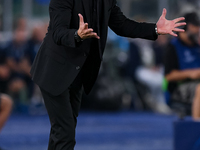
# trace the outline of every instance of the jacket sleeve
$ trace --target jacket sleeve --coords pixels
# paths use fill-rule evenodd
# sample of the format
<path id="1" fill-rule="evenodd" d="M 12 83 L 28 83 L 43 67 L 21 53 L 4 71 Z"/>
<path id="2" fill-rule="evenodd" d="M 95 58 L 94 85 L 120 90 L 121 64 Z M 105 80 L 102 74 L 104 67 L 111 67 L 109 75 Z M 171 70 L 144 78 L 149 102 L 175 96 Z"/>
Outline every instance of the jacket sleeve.
<path id="1" fill-rule="evenodd" d="M 77 29 L 70 29 L 70 24 L 73 5 L 73 0 L 51 0 L 49 7 L 50 19 L 50 30 L 52 30 L 53 34 L 52 34 L 54 42 L 58 45 L 62 45 L 75 48 L 77 46 L 74 37 L 74 35 Z"/>
<path id="2" fill-rule="evenodd" d="M 118 35 L 126 37 L 135 38 L 140 38 L 152 40 L 156 40 L 158 36 L 157 35 L 155 31 L 155 25 L 157 24 L 149 23 L 140 23 L 129 19 L 122 13 L 120 9 L 117 5 L 116 2 L 117 4 L 116 0 L 114 0 L 114 4 L 112 8 L 111 7 L 111 12 L 109 20 L 109 27 Z"/>

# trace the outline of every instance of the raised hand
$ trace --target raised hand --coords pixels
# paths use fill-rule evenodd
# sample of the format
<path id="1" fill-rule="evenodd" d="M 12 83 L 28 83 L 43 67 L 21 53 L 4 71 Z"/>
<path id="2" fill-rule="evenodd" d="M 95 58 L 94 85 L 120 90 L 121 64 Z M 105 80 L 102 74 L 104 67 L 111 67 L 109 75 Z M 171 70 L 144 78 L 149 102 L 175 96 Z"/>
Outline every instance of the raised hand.
<path id="1" fill-rule="evenodd" d="M 177 34 L 173 32 L 184 32 L 184 30 L 183 29 L 179 29 L 178 27 L 186 25 L 186 23 L 184 22 L 178 23 L 181 21 L 186 19 L 183 17 L 177 18 L 173 20 L 168 20 L 165 18 L 167 13 L 167 11 L 164 7 L 163 12 L 157 23 L 157 28 L 158 34 L 163 34 L 161 35 L 168 34 L 169 34 L 173 36 L 177 36 Z"/>
<path id="2" fill-rule="evenodd" d="M 77 14 L 79 15 L 80 22 L 78 32 L 77 31 L 78 35 L 82 38 L 81 39 L 85 40 L 83 39 L 91 38 L 95 38 L 100 39 L 100 37 L 96 34 L 98 33 L 93 32 L 93 29 L 92 28 L 88 28 L 88 23 L 84 23 L 84 20 L 82 15 L 81 14 Z"/>

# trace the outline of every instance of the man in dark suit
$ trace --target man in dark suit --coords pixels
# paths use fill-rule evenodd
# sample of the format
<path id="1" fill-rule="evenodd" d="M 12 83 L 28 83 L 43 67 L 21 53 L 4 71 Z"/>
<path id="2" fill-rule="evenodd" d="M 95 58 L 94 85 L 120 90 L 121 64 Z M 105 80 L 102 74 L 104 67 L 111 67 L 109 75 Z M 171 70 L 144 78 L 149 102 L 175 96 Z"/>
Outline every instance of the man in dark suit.
<path id="1" fill-rule="evenodd" d="M 117 35 L 134 38 L 140 38 L 152 40 L 156 40 L 158 34 L 169 34 L 177 36 L 173 31 L 178 32 L 183 32 L 185 31 L 176 27 L 183 25 L 186 23 L 176 23 L 178 22 L 185 19 L 184 18 L 180 18 L 170 21 L 165 19 L 166 12 L 165 8 L 157 24 L 145 23 L 140 23 L 130 20 L 124 16 L 120 9 L 116 4 L 116 0 L 51 0 L 49 8 L 50 20 L 48 31 L 34 61 L 31 70 L 32 79 L 40 87 L 44 100 L 49 116 L 51 124 L 51 129 L 48 150 L 73 150 L 75 145 L 75 131 L 77 120 L 76 120 L 79 111 L 83 89 L 87 95 L 91 90 L 97 77 L 101 63 L 107 37 L 108 25 Z"/>

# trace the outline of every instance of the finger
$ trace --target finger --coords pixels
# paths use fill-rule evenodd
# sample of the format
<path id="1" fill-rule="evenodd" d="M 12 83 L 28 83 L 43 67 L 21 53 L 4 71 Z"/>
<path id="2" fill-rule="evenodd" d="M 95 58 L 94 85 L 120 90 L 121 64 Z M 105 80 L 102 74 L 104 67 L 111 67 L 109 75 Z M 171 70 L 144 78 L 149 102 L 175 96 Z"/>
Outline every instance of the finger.
<path id="1" fill-rule="evenodd" d="M 88 29 L 88 23 L 85 23 L 84 25 L 84 29 Z"/>
<path id="2" fill-rule="evenodd" d="M 187 24 L 184 22 L 182 23 L 176 23 L 174 27 L 185 26 Z"/>
<path id="3" fill-rule="evenodd" d="M 89 36 L 87 37 L 91 38 L 95 38 L 100 39 L 100 37 L 96 34 L 98 33 L 93 32 L 87 35 Z"/>
<path id="4" fill-rule="evenodd" d="M 183 17 L 179 17 L 181 18 L 177 18 L 173 20 L 175 23 L 181 21 L 185 20 L 185 18 Z"/>
<path id="5" fill-rule="evenodd" d="M 84 30 L 84 32 L 83 32 L 85 36 L 88 36 L 88 34 L 92 33 L 93 30 L 89 29 L 91 30 Z"/>
<path id="6" fill-rule="evenodd" d="M 97 33 L 93 32 L 89 33 L 86 35 L 91 38 L 92 37 L 97 36 Z"/>
<path id="7" fill-rule="evenodd" d="M 78 15 L 80 20 L 80 24 L 84 23 L 84 21 L 83 16 L 79 13 Z"/>
<path id="8" fill-rule="evenodd" d="M 99 39 L 101 38 L 97 35 L 95 36 L 94 37 L 94 38 Z"/>
<path id="9" fill-rule="evenodd" d="M 176 28 L 172 31 L 179 32 L 185 32 L 185 30 L 183 29 Z"/>
<path id="10" fill-rule="evenodd" d="M 169 34 L 176 37 L 179 36 L 173 32 L 172 32 L 170 33 Z"/>
<path id="11" fill-rule="evenodd" d="M 91 33 L 92 31 L 93 33 L 93 28 L 92 30 L 91 28 L 86 30 L 85 29 L 84 34 L 86 34 L 86 35 Z"/>
<path id="12" fill-rule="evenodd" d="M 166 17 L 167 12 L 166 8 L 164 8 L 162 14 L 163 17 Z"/>

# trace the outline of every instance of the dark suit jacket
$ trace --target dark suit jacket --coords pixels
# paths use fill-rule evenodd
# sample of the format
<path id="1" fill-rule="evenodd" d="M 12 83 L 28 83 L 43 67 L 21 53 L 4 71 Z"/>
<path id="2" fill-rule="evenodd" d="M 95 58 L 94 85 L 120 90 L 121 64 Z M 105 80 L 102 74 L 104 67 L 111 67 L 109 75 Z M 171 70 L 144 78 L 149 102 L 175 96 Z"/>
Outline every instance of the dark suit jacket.
<path id="1" fill-rule="evenodd" d="M 79 28 L 79 20 L 78 13 L 82 14 L 85 22 L 88 22 L 90 27 L 90 23 L 89 0 L 51 0 L 49 7 L 50 21 L 48 31 L 38 52 L 33 63 L 30 73 L 31 73 L 33 81 L 47 91 L 54 95 L 58 95 L 68 88 L 75 78 L 81 69 L 87 57 L 90 50 L 91 39 L 84 40 L 81 44 L 77 44 L 74 39 L 74 35 L 75 31 Z M 155 32 L 155 24 L 145 23 L 139 23 L 131 20 L 125 17 L 118 6 L 116 4 L 116 0 L 102 0 L 101 19 L 100 26 L 98 35 L 100 35 L 100 39 L 96 47 L 101 55 L 96 59 L 87 59 L 87 64 L 91 64 L 94 64 L 90 69 L 90 65 L 86 68 L 85 78 L 84 79 L 83 84 L 86 94 L 89 93 L 97 77 L 103 54 L 106 42 L 108 26 L 118 35 L 127 37 L 136 38 L 142 38 L 152 40 L 156 40 L 157 36 Z"/>

